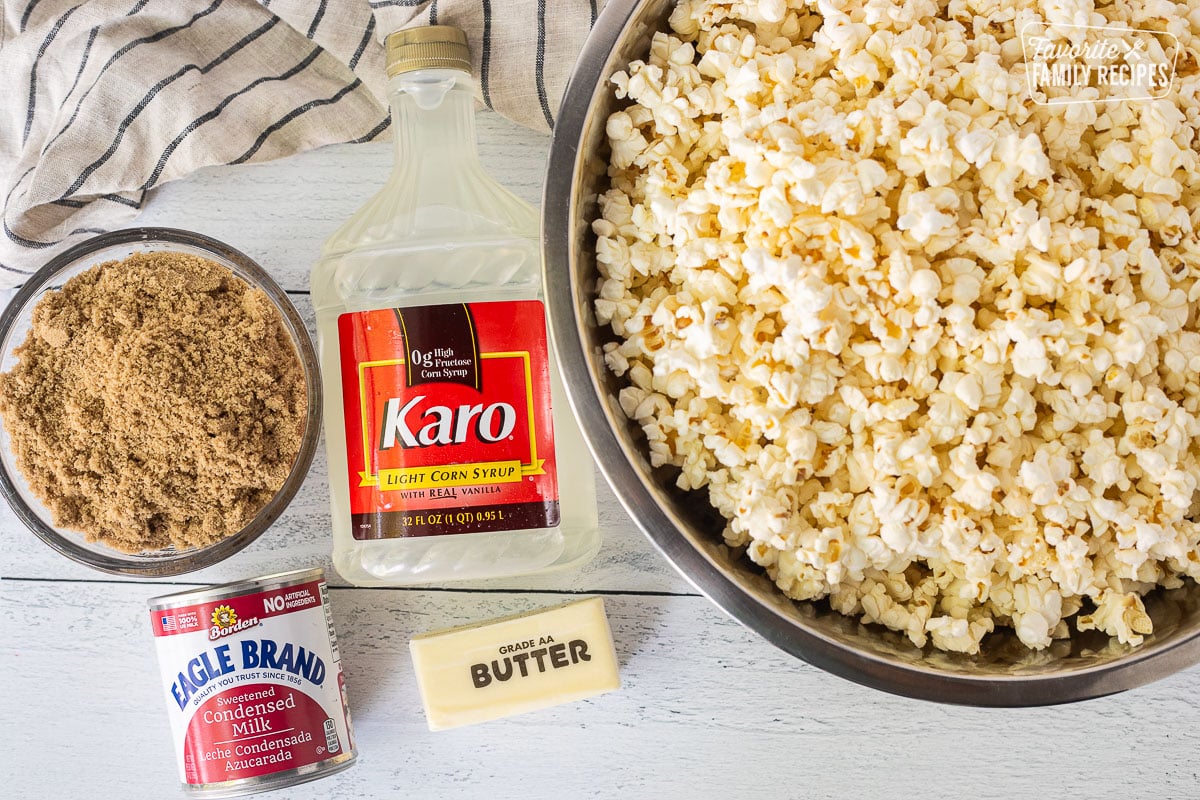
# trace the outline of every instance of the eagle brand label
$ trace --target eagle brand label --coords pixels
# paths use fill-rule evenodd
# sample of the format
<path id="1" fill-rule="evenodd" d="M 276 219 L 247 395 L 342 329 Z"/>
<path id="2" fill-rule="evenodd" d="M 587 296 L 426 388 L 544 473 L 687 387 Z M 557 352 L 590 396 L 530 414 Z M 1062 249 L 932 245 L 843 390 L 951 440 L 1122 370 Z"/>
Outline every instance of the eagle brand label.
<path id="1" fill-rule="evenodd" d="M 271 582 L 269 588 L 248 581 L 246 593 L 230 597 L 219 589 L 195 593 L 198 602 L 188 603 L 188 594 L 159 598 L 151 602 L 151 616 L 182 782 L 191 788 L 228 794 L 232 785 L 250 791 L 286 785 L 337 770 L 352 763 L 354 750 L 338 649 L 327 604 L 326 585 L 319 571 L 309 571 L 293 582 Z M 227 595 L 208 602 L 201 598 L 216 594 Z"/>
<path id="2" fill-rule="evenodd" d="M 441 305 L 353 312 L 340 315 L 338 325 L 350 484 L 351 531 L 357 540 L 552 527 L 559 523 L 559 513 L 544 310 L 539 300 Z"/>

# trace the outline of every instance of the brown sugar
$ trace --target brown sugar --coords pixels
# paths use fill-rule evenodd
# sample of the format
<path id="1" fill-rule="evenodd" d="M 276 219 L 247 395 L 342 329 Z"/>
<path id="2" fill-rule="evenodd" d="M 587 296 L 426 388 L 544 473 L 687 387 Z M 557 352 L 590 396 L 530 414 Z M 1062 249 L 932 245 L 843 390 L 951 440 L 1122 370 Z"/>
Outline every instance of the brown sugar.
<path id="1" fill-rule="evenodd" d="M 43 297 L 34 308 L 31 331 L 17 351 L 18 365 L 0 378 L 0 411 L 21 473 L 60 527 L 81 531 L 89 538 L 125 552 L 204 546 L 238 531 L 265 505 L 285 481 L 301 446 L 307 403 L 303 371 L 280 314 L 265 293 L 251 287 L 225 267 L 202 258 L 175 252 L 156 252 L 94 266 Z"/>

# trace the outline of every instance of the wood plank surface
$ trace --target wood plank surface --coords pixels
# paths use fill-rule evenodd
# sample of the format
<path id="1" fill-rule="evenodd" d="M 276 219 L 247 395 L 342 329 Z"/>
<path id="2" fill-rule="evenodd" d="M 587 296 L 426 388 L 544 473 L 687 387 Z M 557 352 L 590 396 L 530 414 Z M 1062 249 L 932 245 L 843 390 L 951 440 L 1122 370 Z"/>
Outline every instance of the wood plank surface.
<path id="1" fill-rule="evenodd" d="M 210 168 L 160 188 L 137 220 L 137 225 L 179 227 L 207 234 L 240 249 L 266 269 L 288 291 L 308 291 L 310 269 L 318 257 L 321 243 L 383 185 L 393 163 L 392 143 L 334 146 L 263 164 Z M 476 115 L 480 158 L 489 173 L 522 199 L 539 205 L 550 136 L 519 127 L 496 114 L 484 112 Z"/>
<path id="2" fill-rule="evenodd" d="M 1195 705 L 1196 669 L 1130 693 L 1065 707 L 1021 710 L 968 709 L 907 700 L 857 687 L 786 656 L 733 622 L 699 597 L 607 596 L 605 601 L 621 661 L 623 686 L 619 691 L 569 705 L 468 728 L 431 734 L 425 725 L 406 644 L 413 634 L 553 604 L 559 596 L 401 590 L 334 589 L 331 594 L 360 754 L 359 764 L 339 775 L 278 793 L 289 798 L 655 798 L 662 800 L 709 798 L 1166 798 L 1195 797 L 1200 718 Z M 6 673 L 0 718 L 23 721 L 10 730 L 0 771 L 6 797 L 176 797 L 174 763 L 145 602 L 157 588 L 130 584 L 6 581 L 0 584 L 0 615 L 7 633 L 0 646 Z"/>

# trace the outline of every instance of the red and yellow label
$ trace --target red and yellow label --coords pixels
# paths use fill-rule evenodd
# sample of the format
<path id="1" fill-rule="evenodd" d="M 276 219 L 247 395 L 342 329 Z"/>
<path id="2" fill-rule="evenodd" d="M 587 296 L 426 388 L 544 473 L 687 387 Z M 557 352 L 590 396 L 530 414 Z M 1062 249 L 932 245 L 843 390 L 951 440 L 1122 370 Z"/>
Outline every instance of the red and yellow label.
<path id="1" fill-rule="evenodd" d="M 338 320 L 350 485 L 351 530 L 356 539 L 369 539 L 552 527 L 560 523 L 544 308 L 539 300 L 441 305 L 345 313 Z"/>

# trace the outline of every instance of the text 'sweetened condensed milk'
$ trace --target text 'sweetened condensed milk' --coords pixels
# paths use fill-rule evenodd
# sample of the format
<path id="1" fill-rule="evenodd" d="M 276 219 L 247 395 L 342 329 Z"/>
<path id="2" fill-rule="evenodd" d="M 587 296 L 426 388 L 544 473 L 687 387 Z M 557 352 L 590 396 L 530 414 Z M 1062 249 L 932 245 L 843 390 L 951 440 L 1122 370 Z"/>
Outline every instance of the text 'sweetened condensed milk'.
<path id="1" fill-rule="evenodd" d="M 339 652 L 330 614 L 323 569 L 310 569 L 151 599 L 149 605 L 181 778 L 186 789 L 200 795 L 228 796 L 287 786 L 336 772 L 352 764 L 355 754 Z"/>

